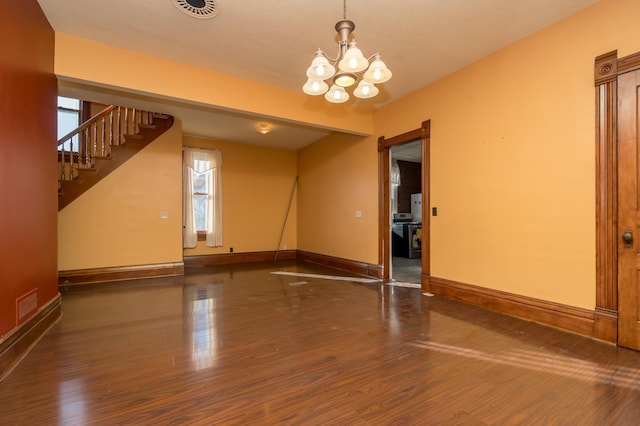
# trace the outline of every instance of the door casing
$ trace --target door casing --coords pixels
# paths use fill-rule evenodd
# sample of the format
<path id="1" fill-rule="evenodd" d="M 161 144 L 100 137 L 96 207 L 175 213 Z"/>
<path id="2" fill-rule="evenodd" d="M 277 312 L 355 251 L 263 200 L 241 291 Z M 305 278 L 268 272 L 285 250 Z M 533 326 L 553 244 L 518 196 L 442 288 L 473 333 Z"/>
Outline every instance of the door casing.
<path id="1" fill-rule="evenodd" d="M 417 139 L 421 139 L 422 165 L 422 231 L 423 235 L 421 257 L 422 270 L 421 277 L 421 288 L 423 292 L 430 292 L 429 282 L 430 276 L 430 187 L 430 162 L 430 119 L 423 122 L 419 128 L 390 138 L 382 136 L 378 139 L 379 175 L 379 227 L 378 231 L 379 239 L 379 249 L 378 262 L 382 265 L 383 279 L 390 280 L 391 249 L 390 234 L 391 217 L 390 212 L 390 148 L 395 145 L 406 143 Z"/>
<path id="2" fill-rule="evenodd" d="M 596 303 L 594 321 L 594 337 L 614 343 L 618 343 L 618 296 L 618 250 L 619 246 L 618 211 L 618 159 L 617 132 L 618 128 L 617 105 L 618 75 L 640 69 L 640 52 L 621 58 L 617 58 L 617 51 L 611 51 L 595 58 L 594 77 L 595 86 L 596 120 L 595 126 L 596 136 Z"/>

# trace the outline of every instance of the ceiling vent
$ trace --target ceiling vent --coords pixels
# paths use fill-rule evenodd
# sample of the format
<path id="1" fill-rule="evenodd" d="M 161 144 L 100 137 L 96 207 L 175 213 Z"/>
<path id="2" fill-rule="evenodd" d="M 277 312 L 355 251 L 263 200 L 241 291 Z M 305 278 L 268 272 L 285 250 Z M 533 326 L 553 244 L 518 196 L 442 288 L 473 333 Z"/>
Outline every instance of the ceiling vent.
<path id="1" fill-rule="evenodd" d="M 184 13 L 193 17 L 204 19 L 211 18 L 217 15 L 219 9 L 215 0 L 172 0 L 175 5 Z"/>

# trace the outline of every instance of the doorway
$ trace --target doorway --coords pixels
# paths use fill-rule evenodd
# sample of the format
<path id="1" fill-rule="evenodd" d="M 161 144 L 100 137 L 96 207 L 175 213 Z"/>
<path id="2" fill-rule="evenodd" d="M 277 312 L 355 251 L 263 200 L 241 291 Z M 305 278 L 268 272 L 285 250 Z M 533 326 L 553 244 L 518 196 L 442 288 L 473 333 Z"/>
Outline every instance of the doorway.
<path id="1" fill-rule="evenodd" d="M 596 114 L 596 300 L 594 334 L 596 338 L 606 340 L 631 349 L 640 350 L 640 287 L 638 256 L 639 250 L 639 221 L 640 184 L 639 173 L 640 135 L 637 130 L 640 118 L 637 107 L 639 100 L 638 93 L 640 86 L 640 52 L 621 58 L 617 58 L 617 51 L 613 51 L 595 58 Z"/>
<path id="2" fill-rule="evenodd" d="M 429 210 L 429 157 L 430 135 L 430 121 L 424 121 L 420 128 L 390 138 L 380 137 L 378 141 L 379 167 L 379 262 L 382 266 L 384 279 L 388 280 L 393 279 L 405 281 L 401 273 L 406 259 L 412 262 L 413 274 L 410 279 L 414 281 L 418 278 L 422 291 L 429 292 L 430 260 L 430 245 L 429 238 L 430 218 L 428 214 Z M 406 232 L 413 232 L 405 242 L 415 249 L 414 241 L 420 248 L 418 255 L 415 251 L 410 255 L 397 260 L 398 274 L 393 274 L 394 259 L 393 252 L 393 233 L 392 226 L 394 222 L 392 211 L 392 193 L 391 174 L 393 151 L 398 155 L 402 148 L 393 149 L 409 143 L 415 143 L 420 147 L 419 178 L 421 192 L 412 192 L 419 195 L 413 198 L 419 200 L 419 210 L 415 217 L 421 219 L 420 227 L 418 226 L 409 207 L 400 207 L 410 211 L 398 213 L 406 213 L 410 215 L 408 220 L 412 222 L 413 229 Z M 420 271 L 418 277 L 414 278 L 416 271 Z"/>
<path id="3" fill-rule="evenodd" d="M 394 281 L 419 284 L 421 279 L 422 266 L 421 261 L 422 235 L 422 146 L 421 139 L 391 146 L 390 151 L 391 162 L 390 171 L 390 180 L 391 234 L 390 240 L 391 248 L 390 278 Z"/>
<path id="4" fill-rule="evenodd" d="M 617 105 L 618 123 L 618 232 L 620 236 L 618 248 L 618 345 L 640 351 L 640 281 L 639 277 L 640 267 L 638 259 L 640 251 L 637 242 L 640 225 L 639 191 L 640 187 L 638 157 L 640 137 L 637 126 L 640 122 L 640 113 L 637 107 L 640 100 L 638 93 L 640 86 L 640 69 L 618 75 L 618 101 Z"/>

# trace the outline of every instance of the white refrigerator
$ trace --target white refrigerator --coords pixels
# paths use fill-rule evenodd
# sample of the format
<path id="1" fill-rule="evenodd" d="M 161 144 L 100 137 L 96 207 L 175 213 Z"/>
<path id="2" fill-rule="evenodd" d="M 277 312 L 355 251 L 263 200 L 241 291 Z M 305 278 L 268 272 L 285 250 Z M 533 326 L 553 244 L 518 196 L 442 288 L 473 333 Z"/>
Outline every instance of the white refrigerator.
<path id="1" fill-rule="evenodd" d="M 422 193 L 411 194 L 411 212 L 413 221 L 421 223 L 422 221 Z"/>

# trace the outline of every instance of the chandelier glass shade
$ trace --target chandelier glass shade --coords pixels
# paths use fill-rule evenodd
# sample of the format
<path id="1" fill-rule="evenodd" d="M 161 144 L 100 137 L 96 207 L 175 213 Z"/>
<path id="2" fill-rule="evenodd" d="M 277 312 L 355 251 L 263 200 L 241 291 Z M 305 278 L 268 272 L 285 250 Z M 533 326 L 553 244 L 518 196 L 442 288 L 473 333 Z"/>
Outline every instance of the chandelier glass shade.
<path id="1" fill-rule="evenodd" d="M 320 49 L 316 50 L 316 55 L 306 72 L 307 80 L 302 89 L 306 94 L 315 96 L 324 95 L 326 100 L 333 103 L 342 103 L 348 101 L 351 95 L 344 89 L 359 83 L 353 93 L 355 97 L 364 99 L 374 97 L 379 93 L 379 89 L 374 85 L 385 83 L 391 79 L 392 74 L 378 53 L 366 59 L 351 35 L 356 25 L 351 21 L 346 19 L 346 0 L 345 1 L 345 19 L 336 23 L 335 28 L 339 35 L 338 50 L 338 56 L 334 59 L 330 58 Z"/>

